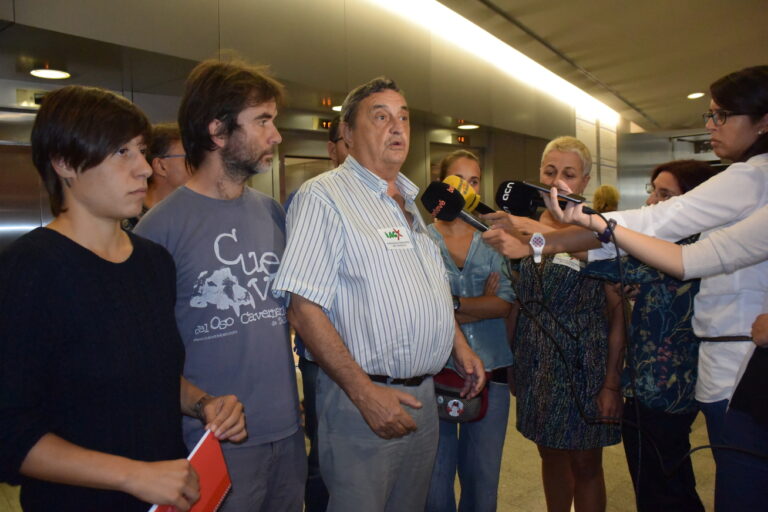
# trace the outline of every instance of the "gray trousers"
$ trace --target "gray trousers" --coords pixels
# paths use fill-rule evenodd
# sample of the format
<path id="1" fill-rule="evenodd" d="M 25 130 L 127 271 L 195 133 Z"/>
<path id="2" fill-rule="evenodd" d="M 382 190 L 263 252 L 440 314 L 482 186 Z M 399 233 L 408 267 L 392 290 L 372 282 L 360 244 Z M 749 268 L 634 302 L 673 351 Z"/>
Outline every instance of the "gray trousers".
<path id="1" fill-rule="evenodd" d="M 295 433 L 281 440 L 250 447 L 241 447 L 223 451 L 232 482 L 232 487 L 218 512 L 301 512 L 303 508 L 304 487 L 307 473 L 307 464 L 303 429 L 298 429 Z"/>
<path id="2" fill-rule="evenodd" d="M 327 512 L 423 512 L 437 450 L 439 435 L 439 426 L 432 379 L 426 379 L 419 387 L 391 386 L 413 395 L 424 404 L 421 409 L 405 408 L 417 423 L 417 430 L 401 438 L 386 440 L 373 433 L 358 410 L 343 391 L 321 370 L 316 383 L 318 418 L 318 441 L 321 473 L 330 494 Z"/>

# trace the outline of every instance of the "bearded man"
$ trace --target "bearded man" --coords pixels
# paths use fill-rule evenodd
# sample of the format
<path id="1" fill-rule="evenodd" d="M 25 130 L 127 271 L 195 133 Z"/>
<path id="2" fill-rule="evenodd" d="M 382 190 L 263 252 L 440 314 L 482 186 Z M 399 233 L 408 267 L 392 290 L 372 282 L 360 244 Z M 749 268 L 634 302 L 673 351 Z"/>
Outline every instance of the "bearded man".
<path id="1" fill-rule="evenodd" d="M 243 63 L 209 60 L 196 65 L 187 79 L 178 120 L 187 161 L 193 173 L 189 181 L 144 216 L 134 231 L 166 247 L 175 259 L 177 279 L 176 319 L 186 348 L 184 377 L 215 395 L 236 394 L 244 404 L 249 436 L 245 443 L 222 445 L 233 487 L 221 511 L 301 511 L 306 473 L 306 456 L 299 416 L 297 389 L 284 302 L 271 294 L 272 281 L 279 268 L 285 244 L 285 215 L 281 206 L 271 198 L 245 185 L 249 176 L 271 170 L 274 147 L 282 141 L 274 122 L 283 97 L 283 86 L 261 69 Z M 185 440 L 190 450 L 203 433 L 201 422 L 192 420 L 184 422 Z M 203 396 L 198 411 L 211 399 Z"/>

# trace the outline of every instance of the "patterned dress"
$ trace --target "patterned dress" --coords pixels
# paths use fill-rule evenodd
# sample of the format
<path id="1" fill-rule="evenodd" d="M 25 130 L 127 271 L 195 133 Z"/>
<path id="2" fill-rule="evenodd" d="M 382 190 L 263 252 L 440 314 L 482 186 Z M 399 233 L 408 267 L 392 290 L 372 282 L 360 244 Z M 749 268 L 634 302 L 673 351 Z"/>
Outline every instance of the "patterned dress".
<path id="1" fill-rule="evenodd" d="M 698 410 L 694 395 L 696 386 L 699 340 L 694 333 L 691 325 L 694 299 L 700 287 L 699 279 L 680 281 L 644 264 L 633 257 L 622 257 L 624 284 L 641 284 L 631 319 L 627 355 L 627 365 L 622 376 L 622 386 L 626 397 L 636 396 L 645 407 L 673 414 L 689 413 Z M 583 273 L 590 276 L 615 282 L 619 280 L 616 259 L 595 261 L 588 264 Z M 699 234 L 677 242 L 682 245 L 696 242 Z M 633 371 L 635 376 L 634 391 L 631 379 Z"/>
<path id="2" fill-rule="evenodd" d="M 582 404 L 587 417 L 599 416 L 596 400 L 605 376 L 608 347 L 605 313 L 605 295 L 602 282 L 581 275 L 579 262 L 562 253 L 552 257 L 545 257 L 540 264 L 535 264 L 530 256 L 520 261 L 517 291 L 519 299 L 556 339 L 552 340 L 524 311 L 520 312 L 513 350 L 517 401 L 517 429 L 527 438 L 542 446 L 558 449 L 581 450 L 591 449 L 618 443 L 620 439 L 620 429 L 615 425 L 586 423 L 575 398 Z"/>

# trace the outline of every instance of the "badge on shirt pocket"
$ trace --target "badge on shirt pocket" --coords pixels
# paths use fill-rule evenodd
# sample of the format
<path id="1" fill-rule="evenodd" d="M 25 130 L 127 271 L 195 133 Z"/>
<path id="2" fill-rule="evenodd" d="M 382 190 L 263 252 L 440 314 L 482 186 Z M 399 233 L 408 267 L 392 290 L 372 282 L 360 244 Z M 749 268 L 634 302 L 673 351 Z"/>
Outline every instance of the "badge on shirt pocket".
<path id="1" fill-rule="evenodd" d="M 401 226 L 396 226 L 394 227 L 380 228 L 377 230 L 384 242 L 388 250 L 397 250 L 412 249 L 413 247 L 409 234 L 406 228 Z"/>

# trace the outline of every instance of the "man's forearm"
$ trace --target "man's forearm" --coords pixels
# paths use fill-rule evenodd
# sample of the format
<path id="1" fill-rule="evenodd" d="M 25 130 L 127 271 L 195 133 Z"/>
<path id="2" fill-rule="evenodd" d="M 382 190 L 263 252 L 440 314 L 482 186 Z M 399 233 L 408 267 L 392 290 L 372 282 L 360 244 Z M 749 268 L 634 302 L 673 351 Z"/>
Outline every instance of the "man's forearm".
<path id="1" fill-rule="evenodd" d="M 291 324 L 300 336 L 313 358 L 330 377 L 344 390 L 353 402 L 360 396 L 360 392 L 367 386 L 372 384 L 371 380 L 354 359 L 335 328 L 320 306 L 294 294 L 288 312 L 288 318 Z"/>
<path id="2" fill-rule="evenodd" d="M 194 409 L 199 400 L 207 395 L 207 393 L 196 386 L 183 377 L 181 377 L 180 395 L 180 405 L 182 414 L 193 417 L 197 417 L 197 411 Z"/>

